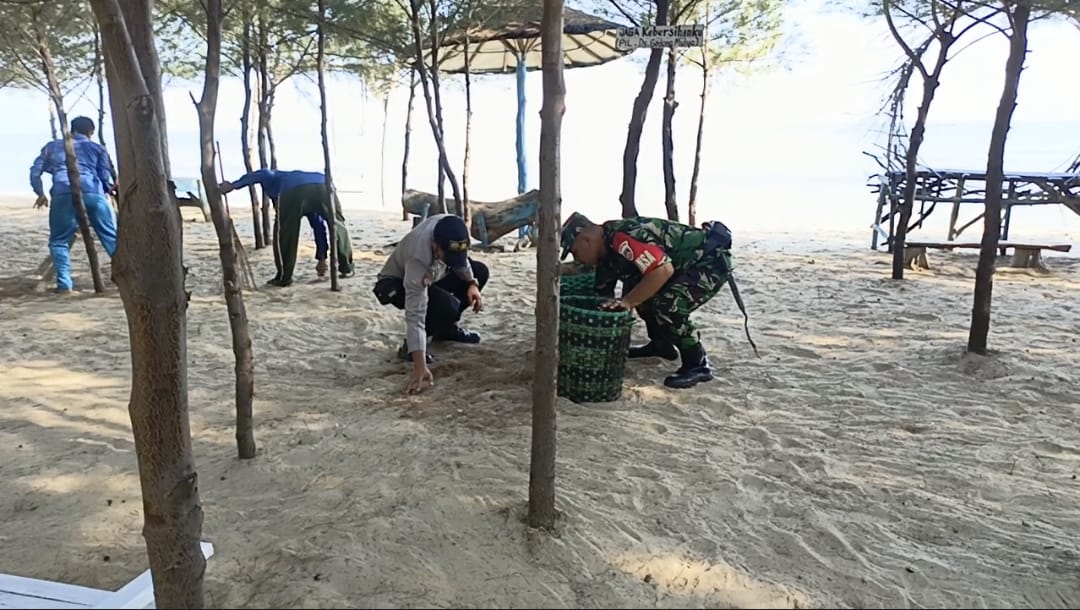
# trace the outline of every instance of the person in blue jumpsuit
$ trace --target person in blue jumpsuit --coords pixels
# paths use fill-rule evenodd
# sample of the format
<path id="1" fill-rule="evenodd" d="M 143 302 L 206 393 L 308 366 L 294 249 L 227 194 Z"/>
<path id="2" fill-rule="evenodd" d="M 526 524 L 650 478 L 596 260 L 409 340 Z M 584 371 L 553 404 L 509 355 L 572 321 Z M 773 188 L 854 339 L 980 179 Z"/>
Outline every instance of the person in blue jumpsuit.
<path id="1" fill-rule="evenodd" d="M 326 273 L 328 269 L 327 260 L 329 247 L 328 246 L 328 233 L 325 219 L 320 212 L 314 212 L 305 215 L 312 230 L 316 248 L 315 260 L 317 261 L 316 270 L 317 276 L 321 279 L 325 278 Z"/>
<path id="2" fill-rule="evenodd" d="M 340 277 L 350 277 L 354 271 L 354 267 L 350 239 L 339 204 L 332 207 L 330 197 L 326 190 L 324 173 L 318 172 L 260 169 L 245 175 L 234 181 L 222 183 L 219 187 L 223 193 L 255 184 L 259 184 L 264 194 L 275 202 L 278 215 L 279 234 L 276 241 L 281 263 L 276 275 L 268 284 L 281 287 L 288 286 L 292 283 L 302 219 L 307 215 L 316 233 L 316 242 L 319 243 L 319 222 L 313 222 L 309 215 L 316 214 L 323 219 L 335 218 L 335 236 Z"/>
<path id="3" fill-rule="evenodd" d="M 78 224 L 66 162 L 66 156 L 63 138 L 46 143 L 31 166 L 30 175 L 31 186 L 37 197 L 34 208 L 49 207 L 49 248 L 56 273 L 56 292 L 60 294 L 70 293 L 73 289 L 70 266 L 69 242 L 78 228 Z M 78 169 L 82 199 L 89 223 L 110 258 L 115 255 L 117 244 L 116 219 L 106 195 L 113 189 L 112 163 L 106 148 L 91 139 L 96 129 L 93 120 L 80 115 L 71 121 L 70 126 Z M 43 173 L 51 174 L 50 198 L 45 195 L 42 179 Z"/>

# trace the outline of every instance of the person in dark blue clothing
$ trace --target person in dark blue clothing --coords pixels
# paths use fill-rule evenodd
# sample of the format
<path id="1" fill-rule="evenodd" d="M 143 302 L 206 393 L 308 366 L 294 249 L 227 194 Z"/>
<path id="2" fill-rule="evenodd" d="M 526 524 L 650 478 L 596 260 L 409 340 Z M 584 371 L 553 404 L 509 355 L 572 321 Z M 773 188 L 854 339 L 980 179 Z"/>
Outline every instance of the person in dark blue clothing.
<path id="1" fill-rule="evenodd" d="M 325 218 L 319 213 L 310 213 L 305 216 L 313 232 L 313 235 L 316 247 L 316 253 L 315 258 L 317 262 L 316 269 L 317 275 L 320 279 L 324 279 L 328 268 L 326 260 L 328 255 L 328 233 Z"/>
<path id="2" fill-rule="evenodd" d="M 223 193 L 259 183 L 265 195 L 275 202 L 277 208 L 279 236 L 275 239 L 282 265 L 268 285 L 285 287 L 291 284 L 297 253 L 301 219 L 314 213 L 324 219 L 334 218 L 339 272 L 341 277 L 350 277 L 354 271 L 352 252 L 347 228 L 335 196 L 335 205 L 331 206 L 331 199 L 325 188 L 325 177 L 321 172 L 284 171 L 269 169 L 261 169 L 247 174 L 232 182 L 223 182 L 219 187 Z M 318 229 L 316 229 L 316 240 L 318 244 Z"/>
<path id="3" fill-rule="evenodd" d="M 64 139 L 57 139 L 46 144 L 31 166 L 29 183 L 37 197 L 34 208 L 50 207 L 49 218 L 50 231 L 49 248 L 55 269 L 58 293 L 68 293 L 74 288 L 70 271 L 69 243 L 79 226 L 72 197 L 72 189 L 66 163 Z M 81 116 L 73 119 L 70 124 L 83 202 L 90 224 L 110 259 L 115 255 L 117 237 L 115 216 L 106 195 L 114 189 L 111 160 L 106 148 L 91 139 L 96 128 L 92 119 Z M 45 195 L 42 178 L 43 173 L 51 174 L 50 198 Z"/>

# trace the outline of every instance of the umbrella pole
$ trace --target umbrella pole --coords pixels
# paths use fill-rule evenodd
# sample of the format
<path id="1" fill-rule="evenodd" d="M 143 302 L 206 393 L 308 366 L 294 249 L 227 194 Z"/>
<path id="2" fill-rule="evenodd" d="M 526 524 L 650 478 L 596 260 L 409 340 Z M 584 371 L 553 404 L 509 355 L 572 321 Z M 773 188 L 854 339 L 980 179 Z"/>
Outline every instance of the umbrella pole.
<path id="1" fill-rule="evenodd" d="M 517 171 L 518 177 L 518 194 L 524 193 L 527 189 L 527 166 L 525 152 L 525 109 L 526 105 L 525 88 L 526 74 L 525 55 L 524 51 L 518 51 L 516 71 L 517 97 L 516 140 Z M 518 235 L 519 239 L 524 239 L 530 232 L 531 226 L 524 226 L 519 228 Z"/>

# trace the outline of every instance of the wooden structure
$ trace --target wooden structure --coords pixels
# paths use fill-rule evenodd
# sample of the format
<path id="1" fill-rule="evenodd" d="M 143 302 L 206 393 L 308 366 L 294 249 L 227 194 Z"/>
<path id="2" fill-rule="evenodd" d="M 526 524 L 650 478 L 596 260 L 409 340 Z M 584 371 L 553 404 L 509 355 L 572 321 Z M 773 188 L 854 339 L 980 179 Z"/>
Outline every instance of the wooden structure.
<path id="1" fill-rule="evenodd" d="M 1014 254 L 1010 262 L 1011 267 L 1045 269 L 1041 259 L 1041 251 L 1045 249 L 1063 252 L 1071 252 L 1071 244 L 1052 245 L 1021 243 L 1002 241 L 998 243 L 1002 251 L 1013 248 Z M 905 265 L 909 268 L 914 269 L 919 268 L 930 269 L 926 254 L 928 249 L 941 249 L 950 250 L 959 248 L 977 250 L 981 249 L 981 242 L 905 242 Z"/>
<path id="2" fill-rule="evenodd" d="M 908 232 L 920 228 L 939 203 L 951 204 L 951 212 L 946 241 L 953 242 L 968 228 L 983 219 L 986 193 L 986 171 L 952 170 L 935 170 L 920 167 L 916 175 L 915 206 Z M 1001 240 L 1007 242 L 1011 225 L 1012 210 L 1019 206 L 1062 205 L 1080 215 L 1080 173 L 1006 173 L 1003 181 Z M 880 243 L 886 245 L 891 252 L 906 181 L 906 173 L 902 169 L 872 176 L 877 180 L 869 185 L 878 193 L 871 248 L 877 250 Z M 979 214 L 959 225 L 963 204 L 979 204 Z M 1058 249 L 1048 246 L 1043 249 Z"/>
<path id="3" fill-rule="evenodd" d="M 204 221 L 211 222 L 212 218 L 210 208 L 201 179 L 195 178 L 190 178 L 178 177 L 169 181 L 169 185 L 172 190 L 177 201 L 178 206 L 183 207 L 195 207 L 201 209 Z"/>
<path id="4" fill-rule="evenodd" d="M 480 241 L 482 248 L 488 248 L 496 240 L 522 227 L 530 226 L 537 221 L 540 197 L 540 190 L 534 189 L 512 198 L 501 201 L 492 202 L 470 201 L 471 236 Z M 433 214 L 445 213 L 447 208 L 445 199 L 440 205 L 436 194 L 409 189 L 402 194 L 403 216 L 415 215 L 414 224 Z"/>
<path id="5" fill-rule="evenodd" d="M 0 574 L 0 608 L 44 608 L 67 609 L 97 608 L 122 609 L 142 609 L 155 607 L 154 593 L 151 572 L 147 570 L 117 591 L 103 590 L 57 582 Z M 205 558 L 210 559 L 214 553 L 213 544 L 202 541 L 201 546 Z"/>

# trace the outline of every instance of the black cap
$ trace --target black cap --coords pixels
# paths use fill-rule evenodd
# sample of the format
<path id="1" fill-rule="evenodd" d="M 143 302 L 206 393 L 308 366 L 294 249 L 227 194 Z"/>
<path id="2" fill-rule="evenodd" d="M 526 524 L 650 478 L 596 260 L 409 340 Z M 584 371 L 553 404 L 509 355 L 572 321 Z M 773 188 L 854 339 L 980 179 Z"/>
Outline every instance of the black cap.
<path id="1" fill-rule="evenodd" d="M 82 116 L 73 118 L 70 124 L 71 131 L 88 136 L 94 132 L 95 128 L 94 121 L 88 117 Z"/>
<path id="2" fill-rule="evenodd" d="M 444 253 L 444 261 L 450 269 L 460 269 L 468 266 L 468 252 L 470 244 L 470 238 L 467 227 L 461 218 L 452 215 L 439 220 L 435 226 L 433 233 L 433 239 Z"/>

